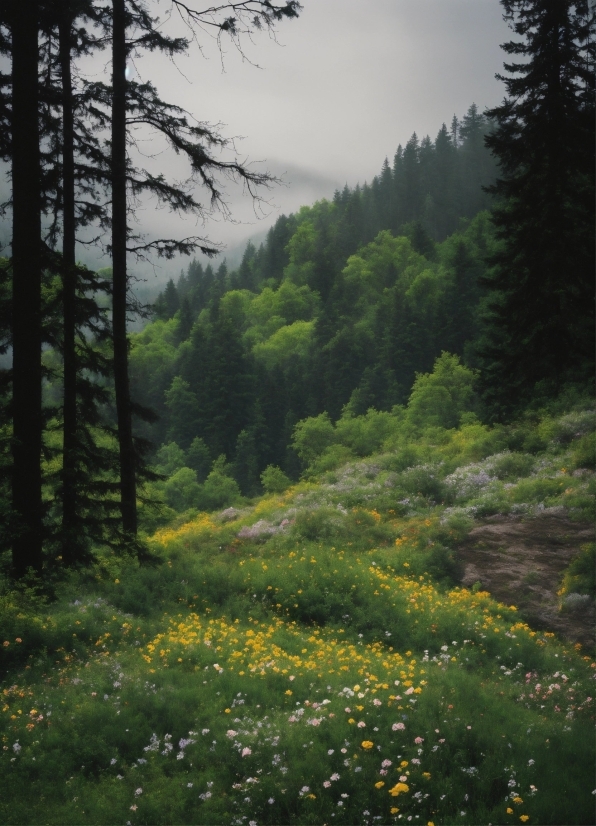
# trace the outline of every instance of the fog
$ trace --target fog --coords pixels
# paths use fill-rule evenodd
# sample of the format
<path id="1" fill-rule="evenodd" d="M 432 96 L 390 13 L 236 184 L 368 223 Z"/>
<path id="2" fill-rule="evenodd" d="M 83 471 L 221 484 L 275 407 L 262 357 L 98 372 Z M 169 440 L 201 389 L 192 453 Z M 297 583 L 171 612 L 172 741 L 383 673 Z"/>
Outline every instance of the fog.
<path id="1" fill-rule="evenodd" d="M 280 22 L 274 39 L 264 30 L 242 40 L 242 54 L 224 37 L 222 53 L 212 35 L 200 33 L 187 54 L 172 60 L 151 53 L 135 60 L 130 70 L 137 79 L 153 81 L 163 99 L 181 106 L 199 120 L 218 125 L 222 134 L 233 139 L 238 157 L 259 170 L 272 172 L 282 183 L 262 193 L 264 200 L 256 206 L 239 185 L 225 187 L 232 220 L 215 215 L 204 225 L 172 214 L 148 202 L 137 211 L 141 228 L 149 237 L 202 235 L 227 247 L 222 255 L 235 264 L 248 237 L 262 238 L 277 217 L 324 197 L 332 197 L 335 189 L 373 179 L 386 156 L 391 161 L 399 143 L 404 144 L 414 131 L 434 138 L 442 123 L 463 115 L 473 101 L 482 109 L 501 100 L 504 88 L 494 75 L 502 69 L 503 54 L 498 45 L 509 37 L 498 0 L 305 0 L 299 19 Z M 186 173 L 185 164 L 154 139 L 141 147 L 145 166 L 180 180 Z M 151 6 L 168 34 L 188 35 L 188 31 L 168 0 L 152 0 Z M 178 259 L 153 267 L 133 265 L 133 270 L 148 278 L 148 287 L 177 274 L 187 261 Z M 89 77 L 109 76 L 109 55 L 105 53 L 83 68 Z M 81 259 L 94 266 L 110 263 L 81 248 Z"/>

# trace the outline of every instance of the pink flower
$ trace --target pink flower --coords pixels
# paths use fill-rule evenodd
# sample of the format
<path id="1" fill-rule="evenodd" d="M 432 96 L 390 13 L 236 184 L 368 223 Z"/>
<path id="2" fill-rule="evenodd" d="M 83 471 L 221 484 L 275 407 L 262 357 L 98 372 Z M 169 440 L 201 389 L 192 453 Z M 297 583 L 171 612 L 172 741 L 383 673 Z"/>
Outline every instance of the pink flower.
<path id="1" fill-rule="evenodd" d="M 424 742 L 424 738 L 420 737 L 416 737 L 414 741 L 416 745 L 417 744 L 418 745 Z"/>
<path id="2" fill-rule="evenodd" d="M 323 782 L 323 786 L 326 788 L 329 788 L 331 786 L 331 782 L 327 780 Z"/>
<path id="3" fill-rule="evenodd" d="M 405 726 L 403 723 L 399 722 L 398 723 L 394 723 L 392 726 L 392 730 L 395 731 L 401 730 L 405 730 Z"/>
<path id="4" fill-rule="evenodd" d="M 227 731 L 226 734 L 228 738 L 234 738 L 237 734 L 237 732 L 231 729 Z"/>
<path id="5" fill-rule="evenodd" d="M 242 758 L 243 757 L 253 754 L 250 748 L 248 747 L 244 747 L 241 753 Z"/>
<path id="6" fill-rule="evenodd" d="M 340 775 L 337 773 L 335 773 L 330 776 L 331 781 L 336 781 L 340 779 Z"/>
<path id="7" fill-rule="evenodd" d="M 392 765 L 392 761 L 388 759 L 384 759 L 381 765 L 382 765 L 383 768 L 387 768 Z"/>
<path id="8" fill-rule="evenodd" d="M 366 725 L 367 724 L 363 721 L 359 721 L 357 725 L 358 728 L 364 728 Z"/>
<path id="9" fill-rule="evenodd" d="M 351 708 L 349 707 L 347 707 L 344 709 L 346 713 L 351 713 Z"/>
<path id="10" fill-rule="evenodd" d="M 415 692 L 413 687 L 411 687 L 407 689 L 405 693 L 406 695 L 410 695 Z"/>
<path id="11" fill-rule="evenodd" d="M 373 701 L 373 704 L 376 706 L 381 706 L 382 704 L 382 702 L 378 699 L 376 697 Z"/>

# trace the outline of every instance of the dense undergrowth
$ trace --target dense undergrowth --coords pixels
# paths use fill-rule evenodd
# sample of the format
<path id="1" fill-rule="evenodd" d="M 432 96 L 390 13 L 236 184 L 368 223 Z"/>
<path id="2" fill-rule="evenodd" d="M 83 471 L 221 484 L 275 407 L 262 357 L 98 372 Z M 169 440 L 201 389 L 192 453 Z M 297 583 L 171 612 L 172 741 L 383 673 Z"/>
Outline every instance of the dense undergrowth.
<path id="1" fill-rule="evenodd" d="M 593 412 L 579 403 L 574 409 L 531 417 L 512 426 L 490 428 L 464 414 L 460 427 L 418 426 L 409 411 L 344 418 L 336 423 L 311 419 L 301 428 L 307 468 L 301 483 L 213 514 L 188 511 L 160 528 L 148 539 L 156 559 L 149 566 L 107 554 L 92 568 L 57 584 L 52 600 L 34 589 L 4 590 L 1 600 L 3 688 L 0 722 L 0 820 L 5 823 L 159 823 L 248 824 L 310 823 L 529 824 L 593 823 L 593 701 L 596 664 L 586 651 L 525 625 L 514 606 L 501 605 L 481 590 L 460 588 L 457 546 L 477 519 L 505 512 L 527 519 L 553 507 L 580 521 L 594 518 Z M 593 546 L 585 546 L 561 582 L 562 607 L 571 594 L 594 598 Z"/>

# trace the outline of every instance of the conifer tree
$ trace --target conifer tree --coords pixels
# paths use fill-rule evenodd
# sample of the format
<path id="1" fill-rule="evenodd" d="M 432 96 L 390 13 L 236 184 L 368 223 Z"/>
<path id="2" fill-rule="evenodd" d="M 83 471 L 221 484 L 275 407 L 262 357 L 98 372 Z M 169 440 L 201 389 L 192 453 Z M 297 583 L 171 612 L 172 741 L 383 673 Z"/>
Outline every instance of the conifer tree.
<path id="1" fill-rule="evenodd" d="M 18 578 L 24 576 L 29 568 L 40 574 L 42 565 L 43 518 L 41 464 L 42 432 L 42 372 L 41 359 L 42 337 L 41 302 L 42 276 L 41 210 L 41 159 L 38 103 L 39 99 L 38 68 L 39 56 L 38 31 L 41 5 L 35 0 L 23 5 L 13 0 L 4 10 L 11 33 L 12 70 L 11 83 L 11 138 L 13 231 L 12 240 L 12 344 L 13 348 L 12 393 L 13 434 L 12 503 L 16 523 L 12 547 L 13 571 Z"/>
<path id="2" fill-rule="evenodd" d="M 519 61 L 504 64 L 509 76 L 502 77 L 509 95 L 501 105 L 486 113 L 496 121 L 496 128 L 485 141 L 495 154 L 500 164 L 500 176 L 492 190 L 499 200 L 493 218 L 502 245 L 493 259 L 494 270 L 486 283 L 492 294 L 486 338 L 482 350 L 485 363 L 483 374 L 484 396 L 493 416 L 499 417 L 523 403 L 539 388 L 548 395 L 555 393 L 567 382 L 593 381 L 594 331 L 594 98 L 595 16 L 588 0 L 501 0 L 506 19 L 520 39 L 503 44 L 504 51 Z"/>

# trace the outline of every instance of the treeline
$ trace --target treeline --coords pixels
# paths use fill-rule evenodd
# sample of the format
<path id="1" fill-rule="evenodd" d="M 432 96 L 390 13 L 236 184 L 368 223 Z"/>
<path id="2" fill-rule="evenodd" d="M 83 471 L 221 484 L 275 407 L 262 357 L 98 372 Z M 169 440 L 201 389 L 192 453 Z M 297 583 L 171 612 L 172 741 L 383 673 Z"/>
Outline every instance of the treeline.
<path id="1" fill-rule="evenodd" d="M 344 409 L 357 416 L 371 408 L 386 411 L 408 399 L 416 374 L 428 372 L 442 350 L 458 355 L 467 363 L 474 364 L 474 343 L 478 336 L 480 291 L 479 280 L 494 242 L 488 214 L 484 211 L 469 221 L 489 199 L 483 188 L 493 181 L 494 163 L 483 142 L 490 125 L 473 104 L 460 123 L 454 118 L 450 134 L 443 125 L 435 141 L 410 139 L 405 151 L 398 147 L 392 168 L 386 163 L 370 185 L 337 191 L 332 201 L 323 201 L 278 220 L 259 249 L 249 244 L 239 268 L 228 273 L 225 263 L 216 268 L 193 261 L 175 284 L 171 280 L 155 304 L 156 321 L 132 339 L 131 378 L 135 396 L 160 417 L 145 433 L 156 445 L 174 443 L 183 450 L 201 450 L 211 463 L 223 454 L 245 495 L 258 492 L 260 473 L 271 464 L 296 478 L 301 466 L 291 443 L 294 428 L 299 420 L 326 412 L 336 420 Z M 453 233 L 438 232 L 433 210 L 436 202 L 442 205 L 443 225 Z"/>

